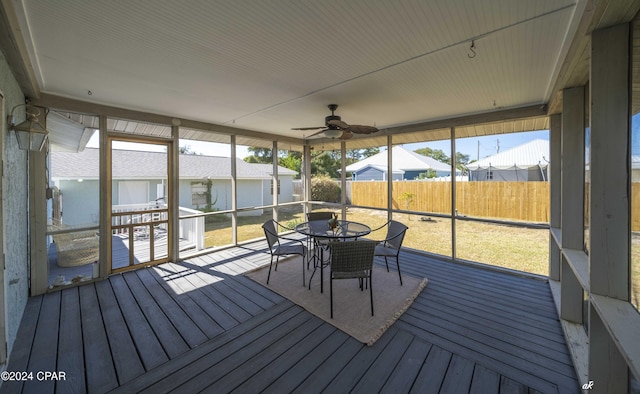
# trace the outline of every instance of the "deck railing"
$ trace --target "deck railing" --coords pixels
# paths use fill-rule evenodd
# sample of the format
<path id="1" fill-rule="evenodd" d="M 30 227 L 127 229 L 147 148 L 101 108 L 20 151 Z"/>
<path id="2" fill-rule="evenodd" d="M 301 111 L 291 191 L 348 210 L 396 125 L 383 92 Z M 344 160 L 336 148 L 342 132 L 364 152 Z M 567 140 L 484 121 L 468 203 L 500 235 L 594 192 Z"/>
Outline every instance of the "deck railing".
<path id="1" fill-rule="evenodd" d="M 130 227 L 137 228 L 146 223 L 159 223 L 159 227 L 166 229 L 167 211 L 167 206 L 162 203 L 151 202 L 146 204 L 125 204 L 112 206 L 112 212 L 116 214 L 112 218 L 113 234 L 119 234 L 130 233 Z M 187 241 L 195 246 L 196 250 L 200 250 L 204 249 L 204 234 L 205 228 L 204 221 L 204 217 L 190 217 L 192 218 L 180 219 L 178 228 L 179 238 Z M 199 214 L 202 212 L 184 207 L 179 207 L 179 217 L 190 215 Z"/>

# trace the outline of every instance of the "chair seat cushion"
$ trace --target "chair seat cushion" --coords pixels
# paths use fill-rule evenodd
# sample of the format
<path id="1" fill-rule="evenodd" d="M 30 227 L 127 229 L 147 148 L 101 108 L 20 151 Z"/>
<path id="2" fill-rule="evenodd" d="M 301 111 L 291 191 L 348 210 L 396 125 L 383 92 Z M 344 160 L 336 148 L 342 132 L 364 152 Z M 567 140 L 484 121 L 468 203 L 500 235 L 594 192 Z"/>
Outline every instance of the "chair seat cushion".
<path id="1" fill-rule="evenodd" d="M 376 245 L 374 254 L 377 256 L 387 256 L 394 257 L 398 254 L 398 250 L 394 249 L 395 248 L 386 247 L 382 245 Z"/>
<path id="2" fill-rule="evenodd" d="M 274 249 L 274 255 L 292 255 L 296 254 L 301 255 L 306 254 L 306 246 L 302 245 L 280 245 Z"/>

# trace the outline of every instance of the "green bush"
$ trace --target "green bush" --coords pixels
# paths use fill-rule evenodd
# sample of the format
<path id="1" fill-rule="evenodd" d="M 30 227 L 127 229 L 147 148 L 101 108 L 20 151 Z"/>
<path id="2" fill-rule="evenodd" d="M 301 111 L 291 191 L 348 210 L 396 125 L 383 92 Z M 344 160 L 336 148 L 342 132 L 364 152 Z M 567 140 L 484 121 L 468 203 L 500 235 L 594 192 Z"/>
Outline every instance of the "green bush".
<path id="1" fill-rule="evenodd" d="M 319 176 L 311 179 L 311 199 L 315 201 L 334 202 L 340 202 L 341 198 L 341 189 L 335 181 L 328 177 Z"/>

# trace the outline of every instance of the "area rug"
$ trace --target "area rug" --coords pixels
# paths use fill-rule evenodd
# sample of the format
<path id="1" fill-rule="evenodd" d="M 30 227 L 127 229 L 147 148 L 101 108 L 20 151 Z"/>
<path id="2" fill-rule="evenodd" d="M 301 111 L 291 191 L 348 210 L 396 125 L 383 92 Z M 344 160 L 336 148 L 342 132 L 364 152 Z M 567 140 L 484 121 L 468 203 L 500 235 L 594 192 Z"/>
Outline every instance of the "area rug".
<path id="1" fill-rule="evenodd" d="M 269 266 L 246 273 L 246 276 L 281 295 L 356 339 L 370 346 L 405 312 L 428 283 L 427 278 L 416 278 L 409 275 L 403 275 L 403 286 L 400 285 L 398 275 L 395 271 L 387 272 L 386 268 L 375 265 L 372 277 L 373 283 L 374 316 L 371 316 L 369 290 L 360 291 L 357 279 L 333 280 L 334 318 L 330 317 L 329 267 L 324 268 L 324 292 L 320 293 L 320 274 L 318 270 L 312 280 L 311 289 L 302 285 L 302 266 L 300 257 L 284 259 L 279 262 L 277 271 L 272 270 L 269 284 L 266 283 Z M 307 284 L 313 270 L 311 269 L 305 272 Z"/>

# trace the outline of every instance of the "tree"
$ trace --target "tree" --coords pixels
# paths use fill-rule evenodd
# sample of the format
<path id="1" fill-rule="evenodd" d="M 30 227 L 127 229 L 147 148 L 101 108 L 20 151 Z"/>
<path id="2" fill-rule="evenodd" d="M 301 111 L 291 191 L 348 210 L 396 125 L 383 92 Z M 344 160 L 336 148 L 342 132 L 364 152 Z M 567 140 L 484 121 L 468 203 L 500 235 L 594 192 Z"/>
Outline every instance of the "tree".
<path id="1" fill-rule="evenodd" d="M 252 154 L 244 158 L 244 162 L 255 163 L 273 163 L 273 154 L 272 149 L 266 148 L 254 147 L 250 147 L 246 150 Z"/>
<path id="2" fill-rule="evenodd" d="M 456 168 L 459 170 L 464 172 L 466 169 L 465 165 L 469 163 L 469 155 L 466 155 L 459 152 L 456 152 Z"/>
<path id="3" fill-rule="evenodd" d="M 185 145 L 180 147 L 179 148 L 179 154 L 188 155 L 197 155 L 199 154 L 194 151 L 193 150 L 190 145 Z"/>
<path id="4" fill-rule="evenodd" d="M 330 151 L 322 152 L 317 154 L 312 158 L 311 163 L 311 171 L 313 175 L 321 176 L 322 175 L 326 176 L 330 178 L 338 178 L 339 174 L 338 171 L 340 168 L 340 162 L 337 156 L 334 152 Z"/>
<path id="5" fill-rule="evenodd" d="M 361 160 L 379 153 L 380 152 L 379 148 L 375 147 L 374 148 L 356 149 L 346 151 L 346 165 L 349 165 Z"/>
<path id="6" fill-rule="evenodd" d="M 450 163 L 450 157 L 441 150 L 439 149 L 434 149 L 427 147 L 423 148 L 421 148 L 414 151 L 415 152 L 424 156 L 427 156 L 432 158 L 443 163 L 451 164 Z"/>
<path id="7" fill-rule="evenodd" d="M 279 153 L 278 164 L 281 166 L 292 170 L 297 172 L 296 179 L 300 178 L 302 162 L 302 155 L 300 152 L 292 151 L 288 151 L 285 155 L 281 157 Z M 284 154 L 285 152 L 280 151 Z"/>
<path id="8" fill-rule="evenodd" d="M 426 172 L 420 173 L 416 179 L 422 180 L 423 179 L 428 179 L 437 177 L 437 173 L 436 172 L 434 169 L 428 169 Z"/>
<path id="9" fill-rule="evenodd" d="M 333 178 L 338 178 L 341 166 L 340 151 L 323 151 L 321 152 L 312 152 L 311 159 L 311 171 L 312 175 L 324 175 Z M 302 153 L 298 151 L 292 151 L 280 150 L 277 155 L 278 165 L 288 168 L 297 172 L 296 178 L 300 178 L 302 163 Z M 273 157 L 272 150 L 267 148 L 253 147 L 249 147 L 248 151 L 252 154 L 244 158 L 244 161 L 248 163 L 273 163 Z M 347 150 L 345 158 L 346 165 L 362 160 L 368 157 L 379 153 L 379 148 L 367 148 L 365 149 L 359 149 Z"/>
<path id="10" fill-rule="evenodd" d="M 451 164 L 451 158 L 447 155 L 440 149 L 434 149 L 427 147 L 421 148 L 414 151 L 419 154 L 430 157 L 436 160 L 447 164 Z M 464 171 L 465 165 L 469 163 L 469 155 L 462 154 L 461 152 L 456 152 L 456 168 L 459 170 Z"/>

